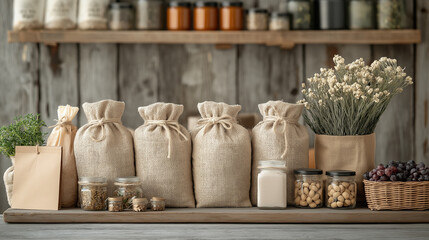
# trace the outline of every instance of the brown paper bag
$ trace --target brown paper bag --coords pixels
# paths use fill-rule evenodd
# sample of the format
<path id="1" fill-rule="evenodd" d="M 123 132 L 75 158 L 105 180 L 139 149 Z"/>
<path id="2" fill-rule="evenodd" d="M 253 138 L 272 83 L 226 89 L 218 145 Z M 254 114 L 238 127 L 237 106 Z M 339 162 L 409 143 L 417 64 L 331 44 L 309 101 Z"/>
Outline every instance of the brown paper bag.
<path id="1" fill-rule="evenodd" d="M 18 146 L 16 147 L 14 176 L 12 202 L 12 208 L 21 209 L 50 210 L 58 210 L 60 205 L 59 202 L 60 177 L 61 171 L 61 147 L 49 147 L 27 146 Z"/>
<path id="2" fill-rule="evenodd" d="M 60 196 L 61 207 L 66 208 L 75 207 L 77 202 L 77 187 L 78 183 L 76 165 L 74 153 L 74 141 L 77 130 L 77 127 L 72 124 L 72 121 L 78 112 L 80 108 L 68 106 L 58 106 L 58 123 L 56 124 L 47 141 L 47 146 L 62 146 L 62 169 L 61 173 Z"/>

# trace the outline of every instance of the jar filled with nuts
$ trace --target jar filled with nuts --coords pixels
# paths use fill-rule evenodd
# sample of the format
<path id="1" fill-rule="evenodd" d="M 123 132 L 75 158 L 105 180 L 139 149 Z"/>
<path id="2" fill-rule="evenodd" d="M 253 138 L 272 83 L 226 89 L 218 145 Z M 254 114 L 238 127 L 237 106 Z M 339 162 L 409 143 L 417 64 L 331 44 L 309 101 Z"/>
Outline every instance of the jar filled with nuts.
<path id="1" fill-rule="evenodd" d="M 318 169 L 312 169 L 307 168 L 303 169 L 298 169 L 294 170 L 295 179 L 296 177 L 294 195 L 295 193 L 295 206 L 301 208 L 318 208 L 323 207 L 323 182 L 322 177 L 323 171 Z"/>
<path id="2" fill-rule="evenodd" d="M 355 208 L 356 206 L 357 188 L 355 178 L 356 173 L 354 171 L 338 170 L 333 171 L 326 171 L 327 179 L 326 186 L 326 206 L 329 208 L 341 208 L 339 209 Z"/>
<path id="3" fill-rule="evenodd" d="M 96 177 L 80 177 L 79 180 L 79 201 L 80 205 L 83 210 L 94 211 L 106 210 L 107 188 L 107 182 L 106 178 Z"/>
<path id="4" fill-rule="evenodd" d="M 153 197 L 151 200 L 152 210 L 155 211 L 164 211 L 165 209 L 165 199 L 163 198 L 157 197 Z"/>
<path id="5" fill-rule="evenodd" d="M 108 200 L 108 211 L 111 212 L 118 212 L 123 211 L 122 197 L 109 197 Z"/>
<path id="6" fill-rule="evenodd" d="M 133 211 L 136 212 L 145 212 L 147 210 L 148 200 L 145 198 L 137 198 L 133 199 Z"/>
<path id="7" fill-rule="evenodd" d="M 113 195 L 118 196 L 123 198 L 123 208 L 126 209 L 132 209 L 133 203 L 133 199 L 136 198 L 141 198 L 143 194 L 143 192 L 140 179 L 137 177 L 125 177 L 121 178 L 116 178 L 116 180 L 114 184 L 116 188 Z"/>

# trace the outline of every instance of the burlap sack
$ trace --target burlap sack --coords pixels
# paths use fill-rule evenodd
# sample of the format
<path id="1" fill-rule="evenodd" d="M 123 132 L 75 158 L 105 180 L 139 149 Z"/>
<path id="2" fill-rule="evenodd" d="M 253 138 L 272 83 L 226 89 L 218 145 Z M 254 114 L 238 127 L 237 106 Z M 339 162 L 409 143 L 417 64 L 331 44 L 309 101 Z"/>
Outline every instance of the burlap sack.
<path id="1" fill-rule="evenodd" d="M 108 195 L 112 196 L 114 189 L 114 180 L 118 177 L 135 176 L 134 157 L 134 148 L 132 135 L 128 129 L 122 125 L 121 118 L 125 108 L 125 103 L 111 100 L 106 100 L 94 103 L 84 103 L 82 107 L 89 122 L 81 127 L 77 132 L 74 145 L 78 177 L 105 177 L 108 181 Z"/>
<path id="2" fill-rule="evenodd" d="M 252 182 L 251 199 L 253 205 L 257 205 L 257 170 L 258 162 L 262 160 L 286 160 L 287 164 L 287 190 L 288 204 L 294 204 L 294 184 L 295 178 L 292 170 L 299 168 L 308 168 L 309 150 L 309 138 L 307 128 L 298 122 L 303 110 L 304 106 L 300 104 L 292 104 L 279 101 L 270 101 L 258 106 L 264 119 L 254 127 L 252 131 L 252 146 L 253 152 L 252 175 Z"/>
<path id="3" fill-rule="evenodd" d="M 357 197 L 358 203 L 363 203 L 365 199 L 363 183 L 363 175 L 364 173 L 373 169 L 375 164 L 375 155 L 376 137 L 374 133 L 369 135 L 357 136 L 338 136 L 316 135 L 315 142 L 315 152 L 316 168 L 326 171 L 333 170 L 351 170 L 356 171 L 356 181 L 358 184 L 358 193 Z"/>
<path id="4" fill-rule="evenodd" d="M 198 122 L 198 128 L 192 132 L 193 146 L 193 151 L 192 155 L 193 163 L 193 167 L 194 185 L 197 207 L 251 207 L 249 196 L 251 171 L 251 145 L 249 132 L 243 127 L 237 124 L 236 118 L 238 113 L 242 107 L 238 105 L 228 105 L 224 103 L 206 102 L 198 104 L 198 109 L 202 117 Z"/>
<path id="5" fill-rule="evenodd" d="M 14 167 L 15 163 L 15 159 L 12 155 L 10 158 L 12 162 L 12 166 L 7 169 L 4 174 L 3 179 L 5 186 L 8 203 L 11 207 L 12 203 L 11 201 L 12 199 L 13 185 Z"/>
<path id="6" fill-rule="evenodd" d="M 136 159 L 136 172 L 138 177 L 142 180 L 143 194 L 146 198 L 159 197 L 166 198 L 166 207 L 195 207 L 195 202 L 193 193 L 193 189 L 191 165 L 191 154 L 192 148 L 190 135 L 186 129 L 177 122 L 184 109 L 183 105 L 179 105 L 168 103 L 156 103 L 145 107 L 140 107 L 138 110 L 141 116 L 144 120 L 144 124 L 135 130 L 134 136 L 134 140 Z"/>
<path id="7" fill-rule="evenodd" d="M 58 123 L 56 124 L 47 141 L 47 146 L 62 146 L 61 178 L 60 183 L 60 207 L 67 208 L 75 207 L 77 202 L 77 188 L 78 182 L 75 158 L 74 153 L 74 139 L 78 128 L 71 123 L 78 112 L 80 108 L 68 106 L 58 106 Z"/>

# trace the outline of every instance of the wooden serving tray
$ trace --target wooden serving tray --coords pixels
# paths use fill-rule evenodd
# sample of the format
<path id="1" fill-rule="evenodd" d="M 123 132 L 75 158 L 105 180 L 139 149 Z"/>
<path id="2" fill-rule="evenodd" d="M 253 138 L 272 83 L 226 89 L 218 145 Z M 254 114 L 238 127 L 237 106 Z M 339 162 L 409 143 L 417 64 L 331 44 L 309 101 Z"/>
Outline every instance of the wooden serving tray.
<path id="1" fill-rule="evenodd" d="M 171 208 L 161 212 L 157 212 L 149 211 L 141 213 L 129 211 L 114 213 L 103 211 L 84 211 L 80 209 L 67 209 L 56 211 L 26 210 L 9 209 L 4 212 L 4 221 L 10 223 L 429 223 L 429 211 L 373 211 L 363 208 L 348 210 L 337 210 L 324 208 L 320 209 L 300 209 L 291 207 L 285 210 L 260 210 L 256 208 L 231 208 L 175 209 Z"/>

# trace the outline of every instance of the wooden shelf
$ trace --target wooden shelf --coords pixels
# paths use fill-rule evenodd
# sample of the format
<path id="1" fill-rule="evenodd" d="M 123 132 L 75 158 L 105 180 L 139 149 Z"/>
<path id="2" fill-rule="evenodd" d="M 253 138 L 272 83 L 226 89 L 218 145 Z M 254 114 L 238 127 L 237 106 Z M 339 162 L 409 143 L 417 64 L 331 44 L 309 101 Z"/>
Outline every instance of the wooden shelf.
<path id="1" fill-rule="evenodd" d="M 193 31 L 50 31 L 46 30 L 34 31 L 8 31 L 8 42 L 23 42 L 52 44 L 61 43 L 142 43 L 146 44 L 150 43 L 163 44 L 262 44 L 287 48 L 291 48 L 297 44 L 412 44 L 421 42 L 421 34 L 420 30 L 409 29 L 405 30 L 348 30 L 326 31 L 222 31 L 209 31 L 205 32 Z"/>
<path id="2" fill-rule="evenodd" d="M 320 209 L 305 209 L 289 208 L 285 210 L 260 210 L 256 208 L 216 208 L 206 208 L 204 209 L 168 209 L 163 212 L 155 212 L 151 211 L 138 213 L 129 211 L 116 213 L 104 211 L 99 212 L 93 211 L 85 211 L 78 209 L 68 209 L 57 211 L 23 210 L 9 209 L 4 212 L 4 221 L 10 223 L 429 223 L 429 211 L 372 211 L 368 209 L 338 210 L 324 208 Z"/>

